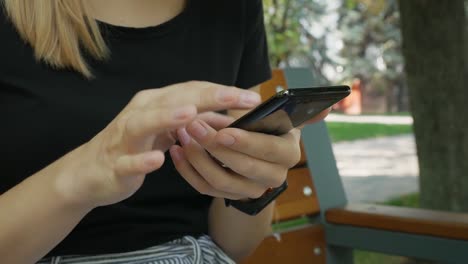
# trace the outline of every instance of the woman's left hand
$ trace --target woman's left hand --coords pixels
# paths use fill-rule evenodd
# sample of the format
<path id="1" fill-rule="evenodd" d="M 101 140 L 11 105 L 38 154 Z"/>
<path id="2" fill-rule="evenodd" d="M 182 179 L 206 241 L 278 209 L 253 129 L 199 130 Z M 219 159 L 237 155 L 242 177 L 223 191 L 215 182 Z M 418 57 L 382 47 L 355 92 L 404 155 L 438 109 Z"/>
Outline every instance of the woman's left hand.
<path id="1" fill-rule="evenodd" d="M 300 158 L 300 129 L 296 128 L 284 135 L 280 136 L 269 135 L 261 133 L 251 132 L 235 128 L 225 128 L 218 131 L 202 120 L 195 120 L 185 128 L 179 129 L 177 133 L 182 146 L 172 146 L 170 150 L 171 156 L 178 171 L 198 192 L 215 197 L 226 198 L 235 200 L 249 198 L 257 198 L 263 195 L 266 190 L 271 187 L 279 187 L 286 179 L 288 169 L 297 164 Z M 325 111 L 309 122 L 313 122 L 324 118 L 329 111 Z"/>

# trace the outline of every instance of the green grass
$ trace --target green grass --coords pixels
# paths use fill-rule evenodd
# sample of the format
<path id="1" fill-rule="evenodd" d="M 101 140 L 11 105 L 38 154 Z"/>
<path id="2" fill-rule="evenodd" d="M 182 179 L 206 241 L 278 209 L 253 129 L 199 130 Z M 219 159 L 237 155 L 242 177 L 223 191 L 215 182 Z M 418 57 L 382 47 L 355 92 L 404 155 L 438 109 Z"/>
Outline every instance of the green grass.
<path id="1" fill-rule="evenodd" d="M 412 133 L 412 125 L 394 125 L 380 124 L 358 123 L 331 122 L 328 122 L 327 125 L 332 142 L 346 141 L 360 139 L 374 138 L 378 137 L 389 136 Z"/>
<path id="2" fill-rule="evenodd" d="M 404 257 L 387 255 L 379 253 L 356 250 L 354 252 L 354 263 L 357 264 L 401 264 L 405 262 L 406 258 Z"/>
<path id="3" fill-rule="evenodd" d="M 413 194 L 402 195 L 404 196 L 397 197 L 388 201 L 382 203 L 380 204 L 386 205 L 397 206 L 414 208 L 418 208 L 419 206 L 419 193 L 411 193 Z"/>
<path id="4" fill-rule="evenodd" d="M 277 223 L 273 224 L 272 226 L 273 232 L 282 231 L 280 230 L 285 230 L 296 227 L 302 226 L 310 223 L 310 219 L 307 217 L 302 217 L 300 218 L 288 221 Z"/>

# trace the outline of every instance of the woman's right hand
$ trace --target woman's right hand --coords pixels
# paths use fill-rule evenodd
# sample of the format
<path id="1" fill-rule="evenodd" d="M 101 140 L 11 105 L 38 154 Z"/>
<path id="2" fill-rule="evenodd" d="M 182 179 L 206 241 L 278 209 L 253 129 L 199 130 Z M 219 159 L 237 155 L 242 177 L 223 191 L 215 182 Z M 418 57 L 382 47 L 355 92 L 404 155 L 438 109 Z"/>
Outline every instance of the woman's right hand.
<path id="1" fill-rule="evenodd" d="M 157 149 L 158 139 L 162 141 L 176 129 L 185 125 L 192 121 L 198 113 L 228 109 L 246 109 L 254 107 L 261 101 L 257 93 L 232 87 L 228 87 L 212 83 L 192 81 L 169 86 L 162 88 L 144 90 L 138 93 L 110 124 L 91 140 L 65 156 L 63 160 L 67 171 L 59 178 L 58 187 L 67 201 L 73 204 L 85 204 L 93 208 L 118 202 L 127 198 L 137 191 L 144 181 L 145 175 L 160 168 L 164 162 L 164 149 Z"/>

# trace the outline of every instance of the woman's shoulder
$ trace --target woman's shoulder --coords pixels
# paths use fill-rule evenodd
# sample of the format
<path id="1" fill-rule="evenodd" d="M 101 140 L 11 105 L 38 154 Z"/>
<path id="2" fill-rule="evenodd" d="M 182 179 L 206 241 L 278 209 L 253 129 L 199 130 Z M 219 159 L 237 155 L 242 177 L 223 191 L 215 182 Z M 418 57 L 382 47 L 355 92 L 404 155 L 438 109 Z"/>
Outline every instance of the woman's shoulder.
<path id="1" fill-rule="evenodd" d="M 30 59 L 32 52 L 29 45 L 20 35 L 13 24 L 10 19 L 6 14 L 3 7 L 0 6 L 0 65 L 0 81 L 3 81 L 6 73 L 11 71 L 13 68 L 20 69 L 25 67 L 29 61 L 35 61 Z M 1 0 L 0 3 L 1 6 Z"/>
<path id="2" fill-rule="evenodd" d="M 5 28 L 10 28 L 12 25 L 5 9 L 2 2 L 0 0 L 0 30 L 5 30 Z"/>
<path id="3" fill-rule="evenodd" d="M 0 4 L 0 36 L 2 48 L 3 49 L 7 43 L 14 43 L 15 45 L 19 42 L 22 42 L 21 39 L 14 26 L 2 5 L 1 1 Z"/>

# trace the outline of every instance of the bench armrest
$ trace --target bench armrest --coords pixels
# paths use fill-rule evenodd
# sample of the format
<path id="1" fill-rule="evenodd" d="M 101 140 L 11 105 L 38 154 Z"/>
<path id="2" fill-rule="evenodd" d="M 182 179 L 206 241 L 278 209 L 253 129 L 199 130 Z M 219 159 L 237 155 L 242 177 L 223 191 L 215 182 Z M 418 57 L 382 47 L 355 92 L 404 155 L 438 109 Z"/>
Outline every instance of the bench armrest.
<path id="1" fill-rule="evenodd" d="M 331 224 L 361 227 L 408 233 L 413 234 L 426 235 L 453 239 L 468 240 L 468 214 L 447 212 L 389 206 L 366 204 L 350 204 L 341 208 L 334 208 L 326 211 L 326 221 Z"/>

